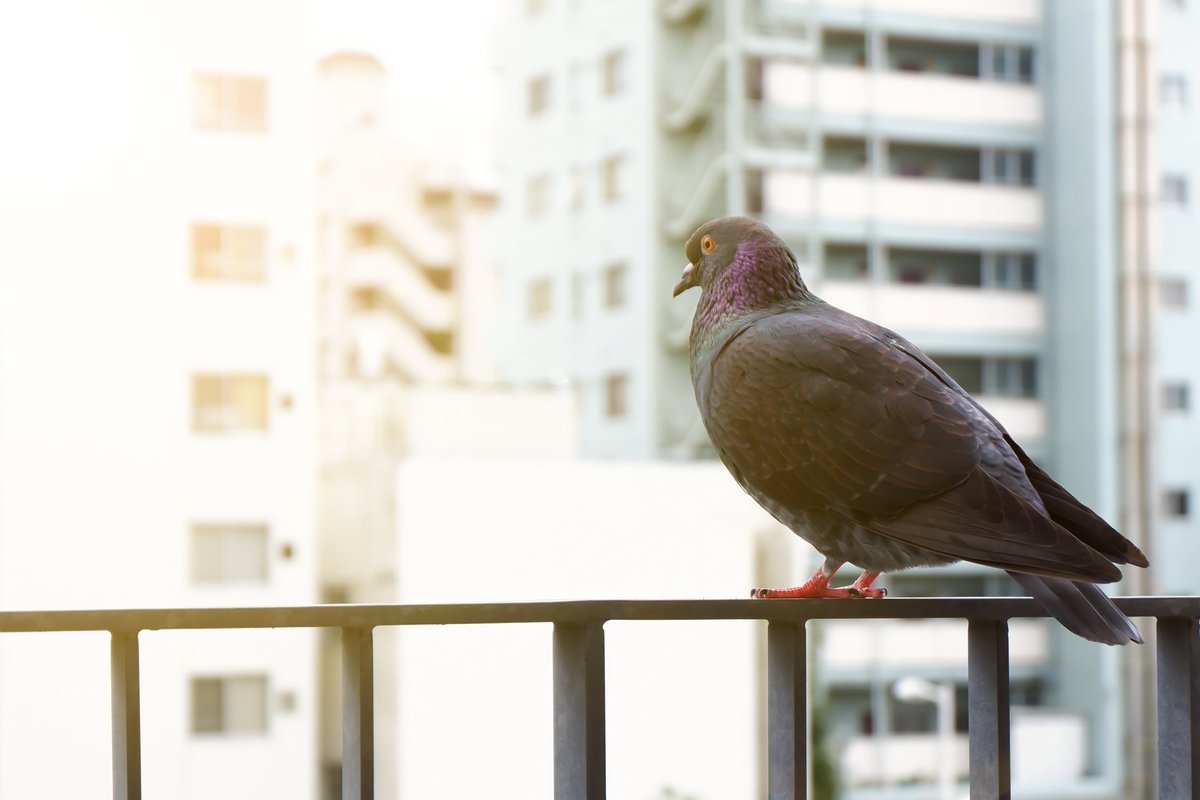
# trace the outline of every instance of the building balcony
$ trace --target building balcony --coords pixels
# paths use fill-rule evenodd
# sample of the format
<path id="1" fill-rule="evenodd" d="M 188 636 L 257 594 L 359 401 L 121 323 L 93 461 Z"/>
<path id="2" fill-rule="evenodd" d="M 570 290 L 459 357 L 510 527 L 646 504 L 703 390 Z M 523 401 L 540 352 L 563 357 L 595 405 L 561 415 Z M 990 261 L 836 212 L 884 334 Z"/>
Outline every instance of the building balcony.
<path id="1" fill-rule="evenodd" d="M 963 228 L 989 232 L 1033 234 L 1038 231 L 1042 223 L 1042 200 L 1039 192 L 1032 188 L 925 178 L 875 177 L 867 174 L 817 173 L 773 171 L 763 175 L 763 214 L 768 222 L 786 225 L 789 221 L 819 220 L 863 225 L 885 223 L 903 227 L 936 229 Z"/>
<path id="2" fill-rule="evenodd" d="M 878 284 L 864 281 L 846 282 L 828 280 L 820 285 L 820 295 L 833 305 L 874 320 L 907 336 L 920 332 L 935 334 L 963 334 L 1034 338 L 1045 334 L 1045 300 L 1038 292 L 936 285 Z"/>
<path id="3" fill-rule="evenodd" d="M 430 330 L 445 330 L 453 325 L 455 317 L 454 297 L 451 293 L 434 287 L 417 266 L 395 249 L 380 245 L 353 249 L 346 254 L 344 262 L 345 281 L 349 289 L 375 289 L 381 291 L 394 303 L 403 308 L 406 314 L 420 327 Z"/>
<path id="4" fill-rule="evenodd" d="M 1040 0 L 973 0 L 967 3 L 950 0 L 821 0 L 823 8 L 831 11 L 879 14 L 883 13 L 907 16 L 921 16 L 967 22 L 977 22 L 1010 25 L 1036 25 L 1040 19 Z M 811 3 L 807 0 L 768 0 L 775 16 L 786 18 L 803 18 L 811 13 Z"/>
<path id="5" fill-rule="evenodd" d="M 385 309 L 376 309 L 355 313 L 350 325 L 359 374 L 365 377 L 379 377 L 396 372 L 407 380 L 418 382 L 439 383 L 451 380 L 454 373 L 454 363 L 451 357 L 437 351 L 423 335 L 403 318 Z"/>
<path id="6" fill-rule="evenodd" d="M 861 67 L 828 65 L 814 66 L 792 62 L 772 62 L 764 66 L 764 102 L 782 109 L 819 112 L 854 119 L 883 119 L 915 125 L 943 126 L 952 125 L 965 128 L 998 127 L 1032 132 L 1041 124 L 1041 95 L 1036 86 L 926 73 L 884 72 L 875 74 Z"/>

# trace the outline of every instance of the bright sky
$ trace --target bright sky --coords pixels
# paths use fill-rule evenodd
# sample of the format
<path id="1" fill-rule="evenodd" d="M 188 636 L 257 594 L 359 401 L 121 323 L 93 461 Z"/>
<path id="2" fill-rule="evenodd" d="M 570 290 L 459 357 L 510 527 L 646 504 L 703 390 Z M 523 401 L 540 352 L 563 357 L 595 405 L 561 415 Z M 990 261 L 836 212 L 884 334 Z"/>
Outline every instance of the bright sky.
<path id="1" fill-rule="evenodd" d="M 431 3 L 420 0 L 316 0 L 316 43 L 319 57 L 340 50 L 364 51 L 376 56 L 387 70 L 393 102 L 391 116 L 395 129 L 403 119 L 403 132 L 449 156 L 461 156 L 474 175 L 489 166 L 498 93 L 493 42 L 503 0 L 440 0 Z"/>

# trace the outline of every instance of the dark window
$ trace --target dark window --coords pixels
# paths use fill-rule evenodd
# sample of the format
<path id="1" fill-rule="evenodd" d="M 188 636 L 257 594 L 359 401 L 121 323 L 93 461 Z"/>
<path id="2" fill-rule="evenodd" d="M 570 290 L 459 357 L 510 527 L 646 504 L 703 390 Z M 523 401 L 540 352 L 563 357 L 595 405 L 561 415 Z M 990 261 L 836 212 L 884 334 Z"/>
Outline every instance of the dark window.
<path id="1" fill-rule="evenodd" d="M 626 416 L 628 412 L 628 404 L 629 378 L 623 374 L 614 374 L 606 377 L 604 381 L 604 412 L 606 417 L 613 418 L 618 418 Z"/>
<path id="2" fill-rule="evenodd" d="M 834 244 L 826 244 L 824 248 L 824 277 L 830 280 L 851 281 L 865 280 L 868 276 L 869 268 L 869 259 L 867 247 L 860 245 Z"/>
<path id="3" fill-rule="evenodd" d="M 267 729 L 267 678 L 264 674 L 214 677 L 196 677 L 191 680 L 191 729 L 193 734 L 216 734 L 265 733 Z"/>
<path id="4" fill-rule="evenodd" d="M 890 174 L 903 177 L 979 182 L 981 178 L 981 151 L 974 148 L 967 148 L 893 142 L 888 146 L 888 170 Z"/>
<path id="5" fill-rule="evenodd" d="M 532 281 L 528 286 L 527 307 L 528 317 L 532 320 L 540 319 L 549 315 L 552 309 L 553 291 L 552 281 L 548 278 L 540 278 Z"/>
<path id="6" fill-rule="evenodd" d="M 914 250 L 897 248 L 890 250 L 888 258 L 893 281 L 904 283 L 925 283 L 939 285 L 968 286 L 978 287 L 982 285 L 982 262 L 981 253 L 966 251 L 932 250 Z"/>
<path id="7" fill-rule="evenodd" d="M 628 65 L 629 59 L 628 52 L 622 49 L 610 52 L 605 55 L 602 62 L 602 93 L 607 96 L 612 96 L 620 94 L 626 91 L 628 84 Z"/>
<path id="8" fill-rule="evenodd" d="M 604 306 L 610 309 L 619 308 L 626 304 L 627 286 L 627 276 L 628 270 L 624 264 L 614 264 L 605 268 L 603 274 L 604 296 Z"/>
<path id="9" fill-rule="evenodd" d="M 1165 491 L 1163 495 L 1164 505 L 1164 512 L 1167 517 L 1174 518 L 1185 518 L 1189 516 L 1190 508 L 1190 498 L 1188 489 L 1171 489 Z"/>
<path id="10" fill-rule="evenodd" d="M 889 67 L 893 70 L 978 78 L 980 69 L 980 49 L 977 44 L 915 39 L 900 37 L 889 37 L 886 46 Z"/>
<path id="11" fill-rule="evenodd" d="M 852 66 L 865 66 L 867 59 L 867 40 L 863 31 L 831 29 L 827 28 L 822 31 L 821 43 L 822 47 L 821 60 L 825 63 Z"/>
<path id="12" fill-rule="evenodd" d="M 1160 301 L 1163 308 L 1174 310 L 1180 310 L 1188 308 L 1188 286 L 1186 278 L 1161 278 L 1159 283 L 1160 295 Z"/>
<path id="13" fill-rule="evenodd" d="M 1032 253 L 999 252 L 987 254 L 985 258 L 985 285 L 995 288 L 1031 291 L 1037 288 L 1036 256 Z"/>
<path id="14" fill-rule="evenodd" d="M 822 169 L 827 172 L 848 173 L 860 173 L 866 171 L 869 165 L 869 160 L 867 144 L 864 139 L 858 138 L 827 136 L 822 143 Z"/>
<path id="15" fill-rule="evenodd" d="M 1190 405 L 1190 394 L 1188 384 L 1183 382 L 1166 382 L 1162 388 L 1162 396 L 1163 408 L 1167 411 L 1186 412 Z"/>
<path id="16" fill-rule="evenodd" d="M 626 194 L 628 190 L 627 182 L 628 178 L 628 159 L 623 156 L 613 156 L 604 160 L 601 164 L 601 177 L 602 197 L 609 202 L 615 202 L 621 200 Z"/>
<path id="17" fill-rule="evenodd" d="M 540 116 L 549 110 L 551 102 L 551 79 L 549 75 L 542 75 L 530 79 L 527 86 L 527 111 L 530 117 Z"/>
<path id="18" fill-rule="evenodd" d="M 1161 183 L 1161 202 L 1166 205 L 1184 207 L 1188 205 L 1188 181 L 1186 175 L 1176 174 L 1167 174 L 1162 176 Z"/>

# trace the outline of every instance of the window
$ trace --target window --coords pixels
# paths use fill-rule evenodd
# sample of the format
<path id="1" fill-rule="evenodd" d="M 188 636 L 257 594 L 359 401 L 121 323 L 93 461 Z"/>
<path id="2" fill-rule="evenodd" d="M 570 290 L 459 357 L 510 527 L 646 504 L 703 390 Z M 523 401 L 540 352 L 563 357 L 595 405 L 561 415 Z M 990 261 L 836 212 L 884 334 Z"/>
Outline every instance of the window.
<path id="1" fill-rule="evenodd" d="M 1190 493 L 1186 488 L 1167 489 L 1163 494 L 1163 504 L 1165 516 L 1178 519 L 1189 517 L 1190 507 Z"/>
<path id="2" fill-rule="evenodd" d="M 833 136 L 826 136 L 822 143 L 822 169 L 827 172 L 848 173 L 862 173 L 867 171 L 869 164 L 867 143 L 865 139 Z"/>
<path id="3" fill-rule="evenodd" d="M 981 151 L 981 178 L 983 182 L 1008 185 L 1031 186 L 1035 183 L 1034 156 L 1033 151 L 1023 150 L 994 150 L 989 149 Z"/>
<path id="4" fill-rule="evenodd" d="M 606 377 L 604 381 L 604 413 L 607 418 L 618 418 L 626 416 L 628 412 L 628 393 L 629 379 L 625 374 L 613 374 Z"/>
<path id="5" fill-rule="evenodd" d="M 266 674 L 232 676 L 194 677 L 191 681 L 191 730 L 193 734 L 224 734 L 265 733 L 267 729 L 267 712 L 268 682 Z"/>
<path id="6" fill-rule="evenodd" d="M 201 374 L 193 377 L 192 388 L 192 407 L 193 429 L 200 432 L 227 432 L 241 430 L 266 430 L 268 421 L 268 379 L 265 375 L 245 374 Z"/>
<path id="7" fill-rule="evenodd" d="M 824 277 L 830 280 L 841 281 L 859 281 L 867 279 L 869 271 L 869 257 L 867 248 L 861 245 L 843 244 L 835 244 L 829 243 L 824 246 Z"/>
<path id="8" fill-rule="evenodd" d="M 980 47 L 980 76 L 992 80 L 1032 83 L 1034 79 L 1034 53 L 1032 47 L 1017 45 L 995 44 L 985 44 Z"/>
<path id="9" fill-rule="evenodd" d="M 892 280 L 901 283 L 913 283 L 956 286 L 978 287 L 982 285 L 982 255 L 976 251 L 924 250 L 893 248 L 887 253 Z"/>
<path id="10" fill-rule="evenodd" d="M 937 40 L 910 39 L 905 37 L 890 37 L 886 43 L 886 51 L 889 67 L 894 71 L 917 72 L 966 77 L 978 77 L 980 72 L 980 46 L 969 42 L 952 42 Z"/>
<path id="11" fill-rule="evenodd" d="M 1161 202 L 1165 205 L 1184 207 L 1188 205 L 1188 183 L 1186 175 L 1174 174 L 1167 174 L 1162 176 L 1161 185 Z"/>
<path id="12" fill-rule="evenodd" d="M 628 160 L 623 156 L 613 156 L 604 160 L 601 165 L 601 173 L 602 195 L 607 202 L 615 202 L 621 200 L 627 192 L 627 166 Z"/>
<path id="13" fill-rule="evenodd" d="M 1183 382 L 1166 382 L 1162 388 L 1162 401 L 1164 410 L 1170 412 L 1186 412 L 1190 406 L 1189 388 L 1188 384 Z"/>
<path id="14" fill-rule="evenodd" d="M 605 268 L 603 275 L 604 295 L 604 304 L 606 308 L 613 309 L 619 308 L 625 305 L 627 298 L 627 267 L 623 264 L 614 264 Z"/>
<path id="15" fill-rule="evenodd" d="M 994 357 L 934 356 L 934 360 L 969 393 L 979 395 L 1034 398 L 1038 396 L 1037 359 L 1024 357 Z"/>
<path id="16" fill-rule="evenodd" d="M 527 305 L 527 314 L 530 320 L 542 319 L 550 314 L 552 308 L 553 290 L 553 285 L 549 277 L 533 280 L 528 286 Z"/>
<path id="17" fill-rule="evenodd" d="M 984 389 L 987 394 L 1012 397 L 1037 397 L 1037 364 L 1035 358 L 997 358 L 984 360 Z"/>
<path id="18" fill-rule="evenodd" d="M 192 226 L 192 276 L 199 280 L 261 282 L 266 279 L 267 257 L 267 235 L 264 226 L 225 225 L 198 223 Z"/>
<path id="19" fill-rule="evenodd" d="M 527 110 L 530 117 L 537 117 L 548 111 L 551 103 L 551 79 L 549 75 L 540 75 L 529 80 L 527 88 Z"/>
<path id="20" fill-rule="evenodd" d="M 537 218 L 547 213 L 551 203 L 551 178 L 548 174 L 532 177 L 528 182 L 526 192 L 526 213 L 531 218 Z"/>
<path id="21" fill-rule="evenodd" d="M 603 57 L 602 66 L 602 93 L 606 96 L 613 96 L 618 95 L 626 91 L 628 86 L 628 52 L 622 49 L 609 52 Z"/>
<path id="22" fill-rule="evenodd" d="M 981 178 L 981 168 L 984 162 L 983 154 L 979 149 L 959 147 L 893 142 L 888 144 L 887 167 L 890 174 L 902 177 L 979 182 Z"/>
<path id="23" fill-rule="evenodd" d="M 1173 310 L 1182 310 L 1188 308 L 1188 286 L 1186 278 L 1165 278 L 1160 278 L 1159 285 L 1160 301 L 1163 308 Z"/>
<path id="24" fill-rule="evenodd" d="M 200 584 L 245 583 L 264 583 L 268 575 L 268 530 L 266 524 L 226 523 L 196 523 L 191 528 L 191 578 L 193 582 Z"/>
<path id="25" fill-rule="evenodd" d="M 1187 109 L 1188 103 L 1188 84 L 1186 74 L 1170 73 L 1160 76 L 1160 104 L 1164 110 L 1174 109 L 1179 110 Z"/>
<path id="26" fill-rule="evenodd" d="M 997 252 L 984 254 L 985 285 L 995 288 L 1028 291 L 1037 290 L 1036 256 L 1032 253 Z"/>
<path id="27" fill-rule="evenodd" d="M 193 123 L 198 129 L 213 130 L 263 132 L 267 130 L 267 82 L 265 78 L 248 76 L 203 73 L 193 76 Z"/>
<path id="28" fill-rule="evenodd" d="M 821 31 L 821 59 L 823 63 L 850 66 L 865 66 L 867 59 L 867 41 L 864 32 L 860 30 L 841 30 L 826 28 Z"/>

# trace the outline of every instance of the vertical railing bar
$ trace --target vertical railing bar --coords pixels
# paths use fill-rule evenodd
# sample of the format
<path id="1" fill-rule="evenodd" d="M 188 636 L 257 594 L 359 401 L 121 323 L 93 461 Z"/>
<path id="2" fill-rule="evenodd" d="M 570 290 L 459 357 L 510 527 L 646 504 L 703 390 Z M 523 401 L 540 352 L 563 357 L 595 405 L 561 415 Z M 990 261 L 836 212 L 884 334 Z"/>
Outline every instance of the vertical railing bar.
<path id="1" fill-rule="evenodd" d="M 768 625 L 767 660 L 767 716 L 768 800 L 805 800 L 807 793 L 807 757 L 806 634 L 804 622 L 770 621 Z"/>
<path id="2" fill-rule="evenodd" d="M 968 623 L 968 703 L 970 793 L 972 800 L 1007 800 L 1011 797 L 1010 774 L 1010 721 L 1008 624 L 1006 620 L 970 619 Z"/>
<path id="3" fill-rule="evenodd" d="M 605 693 L 603 621 L 580 623 L 555 622 L 553 632 L 554 789 L 554 800 L 603 800 L 606 794 Z"/>
<path id="4" fill-rule="evenodd" d="M 343 627 L 342 632 L 342 715 L 342 794 L 343 800 L 373 800 L 374 794 L 373 654 L 373 630 L 369 627 Z"/>
<path id="5" fill-rule="evenodd" d="M 1197 712 L 1200 708 L 1197 695 L 1197 670 L 1200 665 L 1200 642 L 1195 621 L 1187 618 L 1162 618 L 1157 621 L 1157 690 L 1159 797 L 1168 800 L 1196 797 L 1195 791 L 1200 788 L 1197 771 L 1200 766 L 1197 749 L 1200 745 L 1200 734 L 1197 730 Z"/>
<path id="6" fill-rule="evenodd" d="M 111 633 L 110 662 L 111 666 L 112 740 L 112 783 L 114 800 L 141 800 L 140 700 L 138 631 L 113 631 Z"/>

